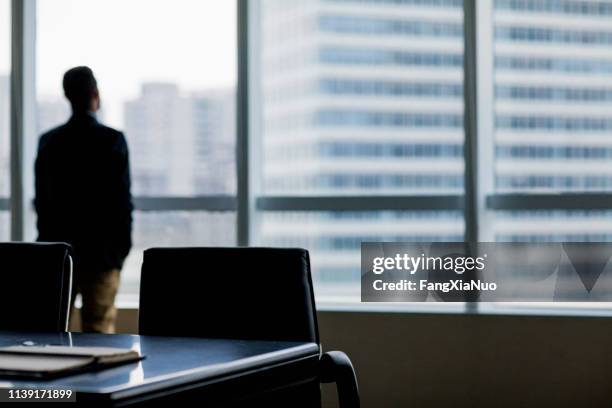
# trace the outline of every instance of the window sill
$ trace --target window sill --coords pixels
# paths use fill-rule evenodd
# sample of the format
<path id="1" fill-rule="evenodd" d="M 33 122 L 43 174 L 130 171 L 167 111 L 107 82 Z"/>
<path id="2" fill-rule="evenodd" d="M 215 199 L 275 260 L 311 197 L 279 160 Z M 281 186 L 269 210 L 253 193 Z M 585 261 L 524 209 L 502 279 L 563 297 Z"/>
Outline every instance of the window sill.
<path id="1" fill-rule="evenodd" d="M 323 312 L 370 313 L 436 314 L 451 315 L 512 316 L 567 317 L 612 317 L 612 305 L 605 303 L 578 304 L 566 303 L 547 304 L 543 303 L 507 303 L 501 304 L 481 303 L 467 307 L 466 303 L 439 303 L 433 302 L 411 303 L 390 302 L 386 303 L 362 303 L 357 300 L 343 300 L 339 298 L 318 298 L 317 303 L 317 311 Z M 118 296 L 116 303 L 117 309 L 130 310 L 138 310 L 138 294 L 124 294 Z"/>

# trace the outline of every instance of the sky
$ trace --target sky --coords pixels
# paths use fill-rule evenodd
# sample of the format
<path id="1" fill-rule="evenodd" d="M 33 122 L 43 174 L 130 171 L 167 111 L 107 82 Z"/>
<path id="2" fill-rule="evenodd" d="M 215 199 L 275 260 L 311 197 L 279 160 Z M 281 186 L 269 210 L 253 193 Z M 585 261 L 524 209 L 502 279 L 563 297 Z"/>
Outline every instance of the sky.
<path id="1" fill-rule="evenodd" d="M 72 66 L 87 65 L 92 68 L 98 80 L 106 122 L 113 126 L 122 127 L 123 102 L 136 97 L 143 81 L 168 81 L 178 83 L 183 91 L 236 86 L 236 0 L 38 0 L 37 13 L 37 88 L 39 98 L 58 98 L 62 96 L 61 79 L 64 72 Z M 0 0 L 0 72 L 8 70 L 8 61 L 2 61 L 8 53 L 7 42 L 4 37 L 8 36 L 8 0 Z"/>

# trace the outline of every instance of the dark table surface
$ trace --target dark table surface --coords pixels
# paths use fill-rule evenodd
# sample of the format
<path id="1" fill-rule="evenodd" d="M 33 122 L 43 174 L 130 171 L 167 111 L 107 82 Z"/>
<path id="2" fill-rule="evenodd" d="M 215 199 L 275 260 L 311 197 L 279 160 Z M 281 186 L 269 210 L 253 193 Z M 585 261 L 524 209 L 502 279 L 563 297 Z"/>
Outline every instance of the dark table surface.
<path id="1" fill-rule="evenodd" d="M 45 344 L 128 348 L 138 350 L 146 357 L 141 361 L 93 372 L 83 373 L 46 381 L 0 379 L 0 388 L 42 387 L 71 389 L 79 393 L 112 395 L 112 399 L 126 398 L 169 387 L 227 376 L 268 366 L 291 362 L 306 358 L 311 358 L 319 353 L 319 346 L 315 343 L 303 343 L 295 342 L 213 339 L 124 335 L 87 334 L 83 333 L 41 334 L 0 332 L 0 347 L 31 342 L 37 345 Z"/>

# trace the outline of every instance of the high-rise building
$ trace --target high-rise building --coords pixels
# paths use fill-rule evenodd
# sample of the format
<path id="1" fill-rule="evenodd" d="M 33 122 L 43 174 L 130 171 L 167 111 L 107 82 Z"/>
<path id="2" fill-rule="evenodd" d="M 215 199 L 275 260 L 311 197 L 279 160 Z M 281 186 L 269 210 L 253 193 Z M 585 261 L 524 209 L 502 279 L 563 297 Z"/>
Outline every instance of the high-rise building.
<path id="1" fill-rule="evenodd" d="M 187 95 L 181 94 L 177 85 L 170 83 L 147 83 L 142 86 L 141 96 L 125 104 L 125 131 L 131 153 L 133 188 L 134 195 L 177 196 L 187 196 L 207 194 L 227 194 L 235 189 L 233 162 L 235 141 L 234 98 L 232 93 L 228 90 L 203 91 Z"/>
<path id="2" fill-rule="evenodd" d="M 263 170 L 265 195 L 394 195 L 459 194 L 463 193 L 463 13 L 461 0 L 411 1 L 379 1 L 319 0 L 288 2 L 280 0 L 264 0 L 262 8 L 261 54 L 263 137 Z M 320 295 L 327 287 L 336 296 L 348 287 L 348 293 L 358 295 L 360 250 L 361 241 L 461 241 L 464 229 L 461 211 L 451 211 L 265 212 L 260 239 L 273 245 L 304 245 L 313 251 L 313 264 Z"/>
<path id="3" fill-rule="evenodd" d="M 310 1 L 288 2 L 272 0 L 264 2 L 262 21 L 262 74 L 264 149 L 264 184 L 267 194 L 404 194 L 461 193 L 463 180 L 462 144 L 463 140 L 462 114 L 462 1 L 383 2 L 377 1 Z"/>
<path id="4" fill-rule="evenodd" d="M 492 103 L 481 104 L 480 108 L 491 120 L 491 128 L 482 133 L 478 142 L 488 143 L 491 169 L 483 169 L 492 175 L 489 189 L 503 193 L 532 192 L 599 192 L 612 190 L 612 2 L 606 1 L 546 0 L 495 0 L 491 13 L 491 41 L 478 50 L 492 68 L 481 80 L 491 82 Z M 593 211 L 561 211 L 541 210 L 499 212 L 493 217 L 494 225 L 487 238 L 491 240 L 540 241 L 612 241 L 612 212 L 607 210 Z"/>
<path id="5" fill-rule="evenodd" d="M 265 195 L 378 195 L 461 194 L 463 190 L 463 0 L 320 0 L 300 1 L 264 0 L 261 13 L 261 68 L 263 132 L 263 171 Z M 612 190 L 612 3 L 600 1 L 555 0 L 495 0 L 479 17 L 479 98 L 479 114 L 483 123 L 478 143 L 481 147 L 480 188 L 485 194 L 510 192 L 561 191 L 582 192 Z M 263 240 L 272 244 L 305 245 L 315 253 L 313 263 L 319 282 L 358 281 L 360 241 L 400 241 L 463 240 L 463 222 L 460 212 L 447 211 L 310 212 L 265 213 L 261 231 Z M 574 211 L 487 211 L 482 234 L 485 240 L 551 241 L 612 240 L 612 212 Z"/>
<path id="6" fill-rule="evenodd" d="M 194 144 L 193 148 L 196 158 L 194 169 L 194 189 L 197 194 L 236 194 L 236 166 L 235 162 L 236 130 L 235 93 L 229 89 L 213 89 L 194 93 L 189 96 L 193 118 Z"/>

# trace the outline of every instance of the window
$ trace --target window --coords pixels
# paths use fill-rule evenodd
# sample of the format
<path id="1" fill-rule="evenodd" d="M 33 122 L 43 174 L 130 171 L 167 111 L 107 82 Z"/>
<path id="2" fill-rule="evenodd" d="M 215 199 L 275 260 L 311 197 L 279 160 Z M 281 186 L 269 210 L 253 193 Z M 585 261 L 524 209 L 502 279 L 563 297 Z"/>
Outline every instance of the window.
<path id="1" fill-rule="evenodd" d="M 320 301 L 359 301 L 360 267 L 360 246 L 362 241 L 464 241 L 464 224 L 459 204 L 463 189 L 463 18 L 461 1 L 305 1 L 264 0 L 260 2 L 259 64 L 254 82 L 261 84 L 259 109 L 261 133 L 252 137 L 261 150 L 261 189 L 258 193 L 257 243 L 278 246 L 302 246 L 311 251 L 316 293 Z M 421 199 L 428 203 L 417 209 Z"/>
<path id="2" fill-rule="evenodd" d="M 123 269 L 120 300 L 137 300 L 143 248 L 155 246 L 204 245 L 235 245 L 236 176 L 235 171 L 236 3 L 232 1 L 210 3 L 197 0 L 183 0 L 178 8 L 174 2 L 102 0 L 38 0 L 37 39 L 38 131 L 43 132 L 67 120 L 70 110 L 61 90 L 61 77 L 66 70 L 76 65 L 89 65 L 97 76 L 102 102 L 98 117 L 104 123 L 124 131 L 130 150 L 132 189 L 136 210 L 134 216 L 134 247 Z M 139 18 L 145 9 L 147 18 Z"/>
<path id="3" fill-rule="evenodd" d="M 36 78 L 22 79 L 37 83 L 37 128 L 40 133 L 68 119 L 69 109 L 62 96 L 61 75 L 74 65 L 91 65 L 98 78 L 102 95 L 101 121 L 124 130 L 131 150 L 135 218 L 134 229 L 135 247 L 124 268 L 121 298 L 136 300 L 142 248 L 160 245 L 254 245 L 299 246 L 310 249 L 318 302 L 350 302 L 359 299 L 360 242 L 365 241 L 461 241 L 476 235 L 480 241 L 612 241 L 612 76 L 612 2 L 597 0 L 319 0 L 243 0 L 210 4 L 195 0 L 184 0 L 179 8 L 171 2 L 103 0 L 37 0 Z M 0 72 L 0 239 L 8 237 L 9 180 L 8 93 L 9 53 L 9 21 L 0 22 Z M 476 15 L 476 42 L 463 32 Z M 249 160 L 236 174 L 236 149 Z M 237 70 L 235 53 L 248 59 L 247 70 Z M 236 20 L 248 9 L 248 33 Z M 0 19 L 8 15 L 9 0 L 0 0 Z M 477 113 L 477 133 L 465 116 Z M 470 175 L 471 159 L 478 159 L 478 174 Z M 478 230 L 465 222 L 476 214 Z M 464 76 L 477 82 L 477 88 L 464 84 Z M 237 107 L 249 107 L 236 122 Z M 468 310 L 489 311 L 488 305 L 477 305 Z M 236 32 L 249 35 L 246 45 Z M 249 99 L 236 99 L 237 90 Z M 105 28 L 113 20 L 112 33 Z M 471 50 L 477 45 L 477 61 Z"/>
<path id="4" fill-rule="evenodd" d="M 10 90 L 9 85 L 10 63 L 11 59 L 10 54 L 10 29 L 11 25 L 10 0 L 0 0 L 0 241 L 5 241 L 10 239 L 10 217 L 9 208 L 10 186 L 10 135 L 9 110 Z"/>

